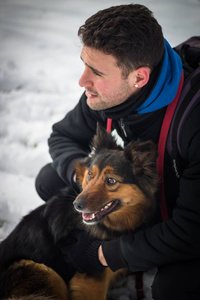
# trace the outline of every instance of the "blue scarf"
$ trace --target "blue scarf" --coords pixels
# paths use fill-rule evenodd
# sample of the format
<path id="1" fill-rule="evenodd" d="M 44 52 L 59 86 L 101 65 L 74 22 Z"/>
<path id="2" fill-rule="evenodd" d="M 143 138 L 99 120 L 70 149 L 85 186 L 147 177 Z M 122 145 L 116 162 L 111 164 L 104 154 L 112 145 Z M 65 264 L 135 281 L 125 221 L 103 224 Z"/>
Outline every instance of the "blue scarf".
<path id="1" fill-rule="evenodd" d="M 156 84 L 150 95 L 144 103 L 136 109 L 137 113 L 140 114 L 148 113 L 159 109 L 167 105 L 172 102 L 175 97 L 177 93 L 180 80 L 183 68 L 182 67 L 182 63 L 181 59 L 178 54 L 174 51 L 165 39 L 165 53 L 162 67 L 160 75 Z"/>

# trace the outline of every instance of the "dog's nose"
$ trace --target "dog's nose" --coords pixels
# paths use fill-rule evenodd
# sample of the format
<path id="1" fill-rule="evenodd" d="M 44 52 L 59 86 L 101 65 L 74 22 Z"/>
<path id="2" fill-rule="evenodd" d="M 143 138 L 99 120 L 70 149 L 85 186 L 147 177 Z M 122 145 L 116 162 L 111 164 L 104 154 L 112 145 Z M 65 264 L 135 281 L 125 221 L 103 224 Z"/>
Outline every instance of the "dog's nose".
<path id="1" fill-rule="evenodd" d="M 86 203 L 83 199 L 79 198 L 80 199 L 76 199 L 73 203 L 74 206 L 76 210 L 81 211 L 86 207 Z"/>

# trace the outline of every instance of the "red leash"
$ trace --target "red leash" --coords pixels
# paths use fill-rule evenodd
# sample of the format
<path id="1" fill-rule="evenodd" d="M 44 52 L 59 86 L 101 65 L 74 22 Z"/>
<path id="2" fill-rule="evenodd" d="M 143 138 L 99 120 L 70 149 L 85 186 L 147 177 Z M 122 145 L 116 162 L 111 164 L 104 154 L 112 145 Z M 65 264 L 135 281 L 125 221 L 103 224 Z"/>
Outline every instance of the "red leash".
<path id="1" fill-rule="evenodd" d="M 110 133 L 111 133 L 112 121 L 113 120 L 108 118 L 107 121 L 107 132 Z"/>
<path id="2" fill-rule="evenodd" d="M 168 105 L 164 118 L 162 125 L 160 134 L 159 139 L 158 148 L 157 169 L 157 171 L 161 179 L 161 195 L 160 208 L 163 220 L 164 221 L 168 219 L 168 215 L 166 203 L 165 199 L 164 182 L 164 156 L 167 138 L 171 122 L 179 99 L 183 84 L 184 78 L 183 71 L 181 77 L 181 78 L 176 96 L 172 102 Z"/>
<path id="3" fill-rule="evenodd" d="M 135 285 L 137 297 L 138 300 L 144 299 L 145 297 L 144 298 L 143 283 L 143 273 L 142 271 L 140 272 L 135 273 Z"/>

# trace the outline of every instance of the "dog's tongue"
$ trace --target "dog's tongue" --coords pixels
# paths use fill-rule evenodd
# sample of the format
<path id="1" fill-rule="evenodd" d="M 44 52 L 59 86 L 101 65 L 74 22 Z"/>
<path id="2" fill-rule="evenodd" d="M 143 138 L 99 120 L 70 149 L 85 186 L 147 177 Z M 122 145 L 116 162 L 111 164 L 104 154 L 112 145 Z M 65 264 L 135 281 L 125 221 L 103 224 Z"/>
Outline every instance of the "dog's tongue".
<path id="1" fill-rule="evenodd" d="M 82 213 L 82 218 L 86 221 L 98 220 L 107 212 L 104 210 L 102 211 L 98 211 L 91 213 Z"/>
<path id="2" fill-rule="evenodd" d="M 95 218 L 95 213 L 82 213 L 82 218 L 85 220 L 90 220 L 94 218 Z"/>

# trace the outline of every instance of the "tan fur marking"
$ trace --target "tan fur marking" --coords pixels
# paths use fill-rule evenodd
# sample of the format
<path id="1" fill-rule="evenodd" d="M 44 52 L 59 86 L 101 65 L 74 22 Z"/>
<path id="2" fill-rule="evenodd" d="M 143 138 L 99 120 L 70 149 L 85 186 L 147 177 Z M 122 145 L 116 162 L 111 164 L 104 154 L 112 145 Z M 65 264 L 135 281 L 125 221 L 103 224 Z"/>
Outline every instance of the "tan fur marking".
<path id="1" fill-rule="evenodd" d="M 84 173 L 86 173 L 88 169 L 81 161 L 77 161 L 75 165 L 77 179 L 82 186 L 84 180 L 86 179 L 86 174 Z"/>
<path id="2" fill-rule="evenodd" d="M 125 230 L 133 230 L 143 223 L 145 219 L 147 219 L 150 213 L 151 213 L 151 209 L 152 203 L 150 199 L 148 199 L 136 185 L 131 185 L 121 184 L 119 188 L 116 193 L 117 193 L 116 198 L 120 199 L 122 206 L 120 209 L 113 212 L 106 216 L 104 220 L 104 224 L 108 227 L 114 230 L 124 231 Z"/>
<path id="3" fill-rule="evenodd" d="M 10 296 L 14 295 L 16 297 L 23 297 L 30 294 L 30 290 L 33 283 L 39 289 L 34 291 L 38 297 L 38 295 L 49 297 L 53 297 L 58 300 L 67 300 L 68 296 L 67 286 L 61 277 L 52 269 L 48 267 L 43 264 L 36 263 L 30 260 L 21 260 L 18 262 L 14 263 L 12 267 L 13 269 L 13 274 L 16 274 L 15 284 L 15 288 L 12 290 L 12 294 Z M 23 275 L 23 286 L 20 279 Z M 23 272 L 29 275 L 26 277 L 24 277 Z M 20 275 L 18 285 L 17 281 L 18 275 Z M 38 285 L 37 284 L 38 281 Z"/>
<path id="4" fill-rule="evenodd" d="M 106 268 L 102 277 L 101 275 L 101 279 L 97 279 L 92 277 L 89 277 L 85 274 L 76 273 L 74 277 L 72 279 L 69 284 L 70 292 L 70 299 L 77 300 L 89 300 L 93 299 L 98 300 L 106 300 L 107 291 L 109 287 L 109 286 L 115 279 L 120 274 L 125 272 L 124 270 L 120 270 L 114 273 L 112 272 L 110 268 Z"/>

